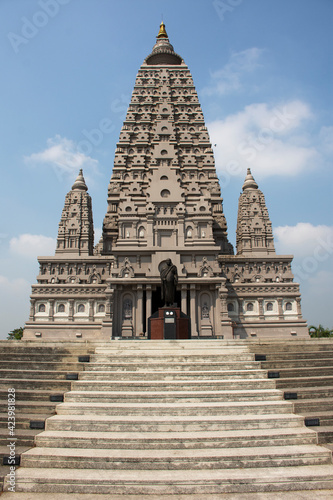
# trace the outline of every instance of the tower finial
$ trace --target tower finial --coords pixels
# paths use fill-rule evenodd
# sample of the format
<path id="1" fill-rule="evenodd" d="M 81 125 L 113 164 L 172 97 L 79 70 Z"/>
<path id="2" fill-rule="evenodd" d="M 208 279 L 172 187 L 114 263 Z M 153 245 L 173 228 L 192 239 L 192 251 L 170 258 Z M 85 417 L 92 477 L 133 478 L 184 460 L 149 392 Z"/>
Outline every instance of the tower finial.
<path id="1" fill-rule="evenodd" d="M 72 187 L 72 190 L 80 190 L 87 191 L 88 189 L 83 176 L 83 172 L 81 168 L 79 172 L 79 173 Z"/>
<path id="2" fill-rule="evenodd" d="M 160 29 L 159 32 L 157 36 L 157 39 L 165 38 L 169 38 L 168 37 L 167 33 L 165 29 L 165 25 L 163 21 L 163 19 L 160 25 Z"/>

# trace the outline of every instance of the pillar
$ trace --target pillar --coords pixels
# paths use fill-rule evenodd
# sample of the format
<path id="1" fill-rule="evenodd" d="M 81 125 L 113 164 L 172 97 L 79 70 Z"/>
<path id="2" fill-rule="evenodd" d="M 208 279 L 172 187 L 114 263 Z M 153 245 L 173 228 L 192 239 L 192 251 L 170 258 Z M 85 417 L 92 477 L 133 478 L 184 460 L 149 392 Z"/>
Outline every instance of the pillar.
<path id="1" fill-rule="evenodd" d="M 190 287 L 190 309 L 191 329 L 191 337 L 197 337 L 198 335 L 197 327 L 196 308 L 196 288 L 195 284 L 191 284 Z"/>
<path id="2" fill-rule="evenodd" d="M 278 299 L 278 308 L 279 320 L 283 320 L 284 318 L 282 304 L 282 298 L 278 298 L 277 301 Z"/>
<path id="3" fill-rule="evenodd" d="M 92 322 L 94 321 L 94 300 L 89 300 L 89 321 Z"/>
<path id="4" fill-rule="evenodd" d="M 139 334 L 143 332 L 143 325 L 142 320 L 143 314 L 143 286 L 141 285 L 137 285 L 137 298 L 136 319 L 136 328 L 135 335 L 139 337 Z"/>
<path id="5" fill-rule="evenodd" d="M 148 320 L 152 313 L 152 289 L 151 285 L 146 285 L 146 333 L 148 333 Z"/>
<path id="6" fill-rule="evenodd" d="M 181 311 L 185 314 L 187 314 L 187 286 L 186 284 L 182 284 L 181 289 Z"/>
<path id="7" fill-rule="evenodd" d="M 263 320 L 265 319 L 264 316 L 263 299 L 264 298 L 258 298 L 259 308 L 259 320 Z"/>
<path id="8" fill-rule="evenodd" d="M 301 304 L 301 298 L 299 297 L 296 298 L 296 303 L 298 319 L 302 319 Z"/>
<path id="9" fill-rule="evenodd" d="M 49 321 L 52 322 L 54 321 L 54 301 L 55 300 L 51 299 L 49 301 Z"/>
<path id="10" fill-rule="evenodd" d="M 30 302 L 30 311 L 29 320 L 31 321 L 35 321 L 35 304 L 36 300 L 35 299 L 31 299 Z"/>
<path id="11" fill-rule="evenodd" d="M 68 317 L 69 321 L 74 321 L 74 299 L 69 299 L 69 315 Z"/>

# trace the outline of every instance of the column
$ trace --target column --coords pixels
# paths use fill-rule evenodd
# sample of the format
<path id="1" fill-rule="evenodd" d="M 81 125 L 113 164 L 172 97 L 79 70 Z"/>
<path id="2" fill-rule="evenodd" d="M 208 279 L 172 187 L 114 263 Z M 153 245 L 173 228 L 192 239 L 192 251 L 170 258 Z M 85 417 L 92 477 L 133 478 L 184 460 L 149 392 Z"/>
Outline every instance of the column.
<path id="1" fill-rule="evenodd" d="M 185 314 L 187 314 L 187 286 L 186 284 L 182 284 L 181 287 L 181 311 Z"/>
<path id="2" fill-rule="evenodd" d="M 196 308 L 196 289 L 195 284 L 191 284 L 190 287 L 190 309 L 191 329 L 191 336 L 193 337 L 197 337 L 198 335 L 197 329 Z"/>
<path id="3" fill-rule="evenodd" d="M 152 313 L 152 289 L 151 285 L 146 285 L 146 332 L 148 335 L 148 320 Z"/>
<path id="4" fill-rule="evenodd" d="M 94 321 L 94 300 L 89 300 L 89 321 L 92 322 Z"/>
<path id="5" fill-rule="evenodd" d="M 137 298 L 136 319 L 136 323 L 135 336 L 139 336 L 139 334 L 143 332 L 143 325 L 142 320 L 143 314 L 143 286 L 141 285 L 137 285 Z"/>
<path id="6" fill-rule="evenodd" d="M 283 320 L 284 318 L 282 304 L 282 298 L 278 298 L 277 301 L 278 299 L 278 308 L 279 320 Z"/>
<path id="7" fill-rule="evenodd" d="M 222 333 L 225 339 L 233 339 L 233 333 L 232 322 L 228 315 L 227 302 L 228 290 L 225 285 L 226 279 L 224 278 L 221 285 L 219 289 L 219 295 L 221 311 L 221 317 Z"/>
<path id="8" fill-rule="evenodd" d="M 54 301 L 55 300 L 51 299 L 49 301 L 49 318 L 48 318 L 50 322 L 54 321 Z"/>
<path id="9" fill-rule="evenodd" d="M 215 297 L 214 320 L 214 334 L 217 336 L 221 336 L 222 334 L 221 318 L 222 314 L 221 309 L 220 295 L 219 293 L 220 287 L 219 283 L 217 286 L 216 284 Z"/>
<path id="10" fill-rule="evenodd" d="M 30 310 L 29 321 L 35 321 L 35 301 L 36 303 L 35 299 L 31 299 L 30 302 Z"/>
<path id="11" fill-rule="evenodd" d="M 74 321 L 74 299 L 69 299 L 69 313 L 68 320 L 70 321 Z"/>
<path id="12" fill-rule="evenodd" d="M 298 319 L 302 319 L 301 304 L 301 298 L 299 297 L 296 298 L 296 303 Z"/>
<path id="13" fill-rule="evenodd" d="M 265 319 L 264 316 L 263 299 L 264 298 L 258 298 L 259 308 L 259 320 L 263 320 Z"/>

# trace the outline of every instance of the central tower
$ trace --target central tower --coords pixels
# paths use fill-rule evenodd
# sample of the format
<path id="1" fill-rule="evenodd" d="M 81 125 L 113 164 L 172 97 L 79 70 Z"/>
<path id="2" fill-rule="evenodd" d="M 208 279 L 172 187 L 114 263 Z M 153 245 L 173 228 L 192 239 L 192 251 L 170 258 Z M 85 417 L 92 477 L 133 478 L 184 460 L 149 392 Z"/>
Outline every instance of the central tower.
<path id="1" fill-rule="evenodd" d="M 206 248 L 227 254 L 232 253 L 232 248 L 227 239 L 227 228 L 222 206 L 222 200 L 209 137 L 190 71 L 180 56 L 175 53 L 162 22 L 153 51 L 145 60 L 138 73 L 132 97 L 116 150 L 113 173 L 108 187 L 108 207 L 103 226 L 103 255 L 111 254 L 115 251 L 140 247 L 159 252 L 201 248 Z"/>
<path id="2" fill-rule="evenodd" d="M 201 320 L 201 309 L 205 311 L 203 319 L 207 326 L 207 333 L 211 334 L 214 327 L 214 312 L 218 291 L 221 285 L 220 269 L 216 259 L 219 254 L 233 254 L 233 249 L 227 238 L 227 224 L 224 216 L 220 188 L 216 172 L 213 153 L 196 90 L 188 67 L 169 42 L 164 23 L 161 24 L 156 43 L 139 70 L 125 121 L 121 130 L 115 156 L 113 172 L 108 189 L 108 207 L 103 226 L 103 233 L 99 248 L 100 254 L 115 256 L 115 264 L 122 279 L 137 276 L 143 286 L 149 280 L 146 298 L 148 308 L 144 316 L 145 321 L 159 302 L 159 263 L 169 257 L 178 269 L 181 292 L 178 296 L 178 305 Z M 126 304 L 138 302 L 138 295 L 123 282 L 122 288 Z M 197 322 L 192 320 L 192 336 L 198 334 Z"/>

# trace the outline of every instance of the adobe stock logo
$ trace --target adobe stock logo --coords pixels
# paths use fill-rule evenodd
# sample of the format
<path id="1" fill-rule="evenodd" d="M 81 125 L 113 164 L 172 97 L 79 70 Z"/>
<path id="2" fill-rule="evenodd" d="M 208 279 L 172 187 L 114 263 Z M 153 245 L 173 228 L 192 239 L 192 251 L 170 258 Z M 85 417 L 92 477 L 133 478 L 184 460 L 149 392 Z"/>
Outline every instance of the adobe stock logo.
<path id="1" fill-rule="evenodd" d="M 9 32 L 7 36 L 15 53 L 17 54 L 22 44 L 25 45 L 39 33 L 40 29 L 46 26 L 51 18 L 55 18 L 58 14 L 61 6 L 68 4 L 71 0 L 39 0 L 38 4 L 41 9 L 34 13 L 31 19 L 24 17 L 21 18 L 22 24 L 20 34 Z"/>

